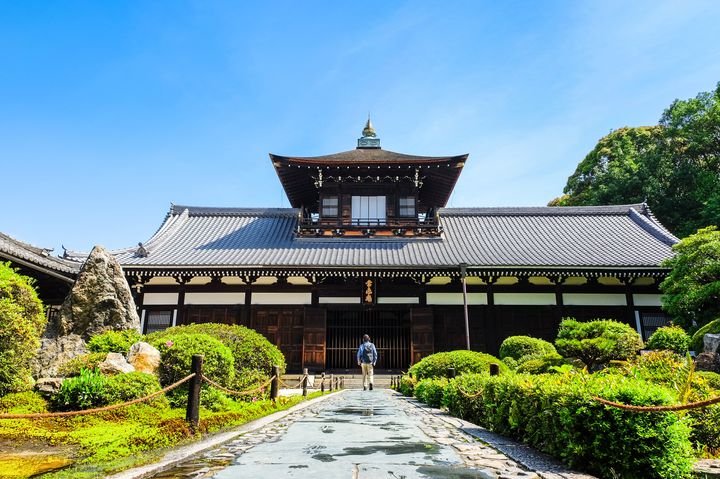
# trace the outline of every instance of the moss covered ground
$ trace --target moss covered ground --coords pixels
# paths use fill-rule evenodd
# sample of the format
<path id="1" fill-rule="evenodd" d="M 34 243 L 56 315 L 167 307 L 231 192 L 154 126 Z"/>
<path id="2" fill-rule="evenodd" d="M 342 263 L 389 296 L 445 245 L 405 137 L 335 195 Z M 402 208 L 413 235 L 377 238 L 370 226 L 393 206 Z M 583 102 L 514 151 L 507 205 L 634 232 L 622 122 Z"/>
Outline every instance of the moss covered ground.
<path id="1" fill-rule="evenodd" d="M 277 403 L 267 400 L 248 402 L 229 401 L 221 411 L 201 409 L 199 428 L 195 435 L 186 422 L 184 409 L 167 407 L 164 403 L 135 405 L 94 415 L 65 418 L 22 420 L 0 420 L 0 443 L 13 444 L 13 450 L 10 454 L 0 455 L 0 477 L 29 477 L 32 472 L 29 468 L 18 475 L 18 469 L 28 462 L 28 453 L 38 453 L 34 461 L 57 450 L 59 454 L 53 458 L 61 465 L 64 458 L 73 461 L 64 468 L 43 474 L 43 479 L 80 479 L 102 477 L 132 467 L 155 461 L 172 447 L 198 440 L 208 434 L 237 426 L 277 411 L 286 409 L 302 401 L 303 397 L 279 397 Z M 26 412 L 19 404 L 17 410 L 11 409 L 2 412 Z M 315 397 L 318 393 L 307 396 Z"/>

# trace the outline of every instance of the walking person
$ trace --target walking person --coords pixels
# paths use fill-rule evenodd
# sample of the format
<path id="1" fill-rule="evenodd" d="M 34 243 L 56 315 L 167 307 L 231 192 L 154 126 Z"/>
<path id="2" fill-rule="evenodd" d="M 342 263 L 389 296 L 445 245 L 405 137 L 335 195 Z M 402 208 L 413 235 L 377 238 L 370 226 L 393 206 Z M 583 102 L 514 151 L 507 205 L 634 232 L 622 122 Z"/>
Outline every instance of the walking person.
<path id="1" fill-rule="evenodd" d="M 378 354 L 375 346 L 371 341 L 369 335 L 365 334 L 363 337 L 363 341 L 358 350 L 357 357 L 358 365 L 362 367 L 363 391 L 368 389 L 373 390 L 373 370 L 378 358 Z"/>

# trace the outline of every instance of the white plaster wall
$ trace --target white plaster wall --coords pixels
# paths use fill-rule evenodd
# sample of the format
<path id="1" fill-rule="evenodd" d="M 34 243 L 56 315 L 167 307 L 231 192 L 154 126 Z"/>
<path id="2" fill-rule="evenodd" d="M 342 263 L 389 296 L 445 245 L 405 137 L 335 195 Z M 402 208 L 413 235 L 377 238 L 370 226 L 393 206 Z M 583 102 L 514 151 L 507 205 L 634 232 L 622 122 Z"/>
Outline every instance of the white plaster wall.
<path id="1" fill-rule="evenodd" d="M 289 305 L 293 304 L 302 305 L 308 305 L 312 303 L 312 295 L 310 292 L 304 293 L 299 292 L 293 293 L 280 293 L 258 292 L 253 292 L 251 296 L 251 304 L 262 305 Z"/>
<path id="2" fill-rule="evenodd" d="M 318 297 L 318 304 L 360 304 L 360 297 Z"/>
<path id="3" fill-rule="evenodd" d="M 554 293 L 494 293 L 494 304 L 499 305 L 556 305 L 556 298 Z"/>
<path id="4" fill-rule="evenodd" d="M 616 294 L 612 293 L 563 293 L 563 305 L 570 305 L 595 306 L 627 306 L 626 295 L 619 293 Z"/>
<path id="5" fill-rule="evenodd" d="M 143 297 L 143 305 L 178 305 L 178 293 L 167 292 L 165 293 L 145 293 Z"/>
<path id="6" fill-rule="evenodd" d="M 662 295 L 660 294 L 633 294 L 633 302 L 635 306 L 656 306 L 658 307 L 662 305 L 661 299 Z"/>
<path id="7" fill-rule="evenodd" d="M 426 303 L 429 305 L 463 305 L 463 297 L 462 293 L 433 293 L 431 292 L 426 294 Z M 487 305 L 487 293 L 468 293 L 467 295 L 468 305 Z"/>
<path id="8" fill-rule="evenodd" d="M 419 304 L 419 297 L 377 297 L 377 304 Z"/>
<path id="9" fill-rule="evenodd" d="M 204 292 L 189 292 L 185 294 L 184 303 L 188 305 L 230 305 L 245 304 L 245 292 L 218 292 L 214 293 Z"/>

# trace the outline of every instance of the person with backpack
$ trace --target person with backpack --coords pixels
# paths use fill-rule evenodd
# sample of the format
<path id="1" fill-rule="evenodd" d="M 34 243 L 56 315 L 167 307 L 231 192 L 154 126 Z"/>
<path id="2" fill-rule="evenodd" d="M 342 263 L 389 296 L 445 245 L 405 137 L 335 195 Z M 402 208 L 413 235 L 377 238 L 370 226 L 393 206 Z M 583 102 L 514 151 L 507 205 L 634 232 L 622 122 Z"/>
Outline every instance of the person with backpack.
<path id="1" fill-rule="evenodd" d="M 373 370 L 378 358 L 378 354 L 375 346 L 371 341 L 369 335 L 365 334 L 363 337 L 363 341 L 358 350 L 357 357 L 358 365 L 362 367 L 363 390 L 367 390 L 368 388 L 373 391 Z"/>

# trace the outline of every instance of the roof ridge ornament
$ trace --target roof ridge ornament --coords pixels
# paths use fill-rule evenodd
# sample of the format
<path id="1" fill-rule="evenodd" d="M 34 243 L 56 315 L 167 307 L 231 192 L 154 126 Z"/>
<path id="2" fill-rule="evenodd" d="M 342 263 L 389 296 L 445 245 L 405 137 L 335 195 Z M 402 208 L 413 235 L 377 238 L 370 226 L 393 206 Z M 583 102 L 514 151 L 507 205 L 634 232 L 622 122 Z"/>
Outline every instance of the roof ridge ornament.
<path id="1" fill-rule="evenodd" d="M 376 137 L 378 136 L 371 122 L 370 116 L 368 114 L 368 119 L 362 131 L 362 137 L 358 139 L 357 146 L 358 149 L 380 149 L 380 139 Z"/>

